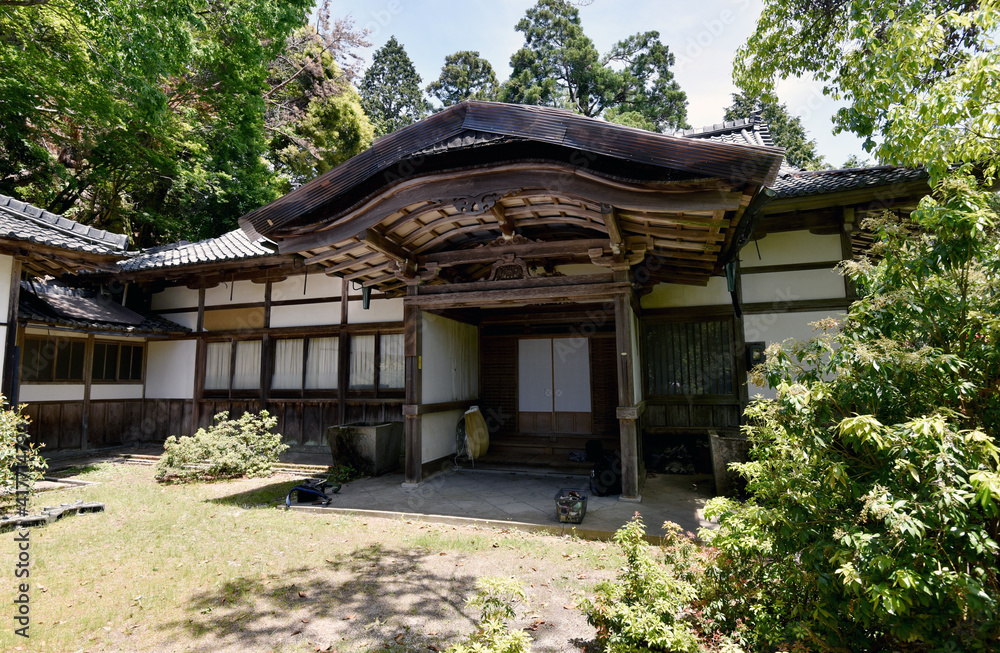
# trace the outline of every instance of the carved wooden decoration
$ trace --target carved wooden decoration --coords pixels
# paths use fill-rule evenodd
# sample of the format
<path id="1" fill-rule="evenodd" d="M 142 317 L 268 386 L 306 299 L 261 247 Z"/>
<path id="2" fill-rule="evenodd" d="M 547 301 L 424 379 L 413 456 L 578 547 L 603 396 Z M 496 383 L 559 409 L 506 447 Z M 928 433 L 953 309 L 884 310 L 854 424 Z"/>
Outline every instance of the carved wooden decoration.
<path id="1" fill-rule="evenodd" d="M 515 257 L 515 254 L 506 254 L 492 266 L 488 279 L 488 281 L 523 279 L 527 279 L 529 275 L 527 264 L 523 259 Z"/>
<path id="2" fill-rule="evenodd" d="M 509 247 L 513 245 L 524 245 L 534 243 L 540 243 L 545 241 L 539 240 L 533 240 L 519 234 L 515 234 L 511 237 L 501 236 L 489 242 L 477 246 L 477 248 L 488 247 Z"/>
<path id="3" fill-rule="evenodd" d="M 473 215 L 483 213 L 492 210 L 498 201 L 504 197 L 518 191 L 519 189 L 506 190 L 490 192 L 477 195 L 456 197 L 449 201 L 461 214 Z"/>

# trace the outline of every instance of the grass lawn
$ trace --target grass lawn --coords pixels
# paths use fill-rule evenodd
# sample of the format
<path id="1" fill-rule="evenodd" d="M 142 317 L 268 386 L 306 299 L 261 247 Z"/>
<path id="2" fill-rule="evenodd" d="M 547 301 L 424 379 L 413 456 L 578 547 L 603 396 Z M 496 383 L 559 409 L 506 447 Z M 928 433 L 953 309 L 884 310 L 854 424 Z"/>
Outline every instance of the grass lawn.
<path id="1" fill-rule="evenodd" d="M 149 467 L 104 464 L 84 469 L 75 477 L 100 484 L 41 493 L 34 502 L 37 507 L 79 500 L 106 502 L 106 512 L 76 516 L 30 531 L 30 640 L 13 633 L 16 549 L 13 532 L 0 536 L 0 567 L 7 575 L 0 649 L 35 651 L 438 651 L 473 630 L 478 615 L 464 604 L 477 578 L 486 575 L 513 575 L 522 581 L 530 597 L 514 626 L 527 628 L 537 651 L 580 651 L 595 634 L 575 605 L 600 580 L 614 576 L 622 559 L 608 544 L 520 532 L 285 511 L 273 507 L 295 482 L 285 477 L 187 485 L 159 485 Z"/>

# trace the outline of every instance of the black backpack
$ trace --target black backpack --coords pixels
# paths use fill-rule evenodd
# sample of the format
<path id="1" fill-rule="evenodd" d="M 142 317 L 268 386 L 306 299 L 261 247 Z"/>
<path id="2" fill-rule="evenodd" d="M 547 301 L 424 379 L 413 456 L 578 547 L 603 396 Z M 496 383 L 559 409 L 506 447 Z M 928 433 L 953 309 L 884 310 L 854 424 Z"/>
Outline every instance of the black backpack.
<path id="1" fill-rule="evenodd" d="M 595 463 L 591 471 L 590 488 L 594 495 L 603 497 L 622 493 L 622 468 L 620 454 L 616 451 L 604 453 Z"/>

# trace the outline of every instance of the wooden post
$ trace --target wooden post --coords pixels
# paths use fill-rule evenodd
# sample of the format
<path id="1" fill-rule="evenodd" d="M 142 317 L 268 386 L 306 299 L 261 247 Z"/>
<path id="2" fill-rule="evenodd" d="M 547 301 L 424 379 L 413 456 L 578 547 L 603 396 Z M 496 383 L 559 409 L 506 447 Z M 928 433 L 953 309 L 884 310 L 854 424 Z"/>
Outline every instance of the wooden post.
<path id="1" fill-rule="evenodd" d="M 859 228 L 856 222 L 856 213 L 854 207 L 843 207 L 842 211 L 843 223 L 840 234 L 841 244 L 841 254 L 842 260 L 853 260 L 854 256 L 853 251 L 853 232 Z M 846 298 L 853 301 L 857 299 L 857 289 L 854 282 L 848 277 L 844 275 L 845 293 Z"/>
<path id="2" fill-rule="evenodd" d="M 633 365 L 637 364 L 632 347 L 632 324 L 630 314 L 630 301 L 628 292 L 614 295 L 615 325 L 617 350 L 618 406 L 617 414 L 619 418 L 622 473 L 622 501 L 641 502 L 639 473 L 640 469 L 638 438 L 638 412 L 634 391 Z"/>
<path id="3" fill-rule="evenodd" d="M 81 428 L 81 450 L 88 450 L 89 411 L 91 403 L 91 393 L 95 340 L 94 334 L 88 335 L 85 347 L 84 368 L 83 372 L 84 382 L 84 393 L 82 409 Z"/>
<path id="4" fill-rule="evenodd" d="M 405 425 L 405 485 L 417 485 L 422 479 L 422 453 L 421 422 L 418 407 L 421 402 L 421 340 L 420 336 L 421 310 L 417 307 L 407 305 L 404 298 L 404 319 L 405 395 L 404 415 Z"/>

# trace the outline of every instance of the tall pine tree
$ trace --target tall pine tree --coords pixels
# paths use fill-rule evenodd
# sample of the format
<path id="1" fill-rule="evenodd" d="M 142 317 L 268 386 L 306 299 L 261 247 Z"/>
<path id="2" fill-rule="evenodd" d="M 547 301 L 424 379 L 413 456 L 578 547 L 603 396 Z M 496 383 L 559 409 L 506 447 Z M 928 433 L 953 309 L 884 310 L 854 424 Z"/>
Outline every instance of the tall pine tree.
<path id="1" fill-rule="evenodd" d="M 374 125 L 376 136 L 386 135 L 415 122 L 426 115 L 428 107 L 421 90 L 421 79 L 402 45 L 392 36 L 375 54 L 371 65 L 363 76 L 360 87 L 362 106 Z"/>
<path id="2" fill-rule="evenodd" d="M 466 100 L 496 100 L 499 88 L 495 73 L 489 61 L 481 57 L 478 51 L 460 51 L 447 56 L 439 78 L 427 86 L 427 92 L 441 102 L 445 108 Z"/>

